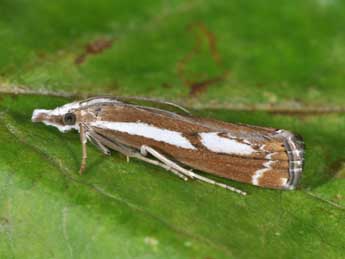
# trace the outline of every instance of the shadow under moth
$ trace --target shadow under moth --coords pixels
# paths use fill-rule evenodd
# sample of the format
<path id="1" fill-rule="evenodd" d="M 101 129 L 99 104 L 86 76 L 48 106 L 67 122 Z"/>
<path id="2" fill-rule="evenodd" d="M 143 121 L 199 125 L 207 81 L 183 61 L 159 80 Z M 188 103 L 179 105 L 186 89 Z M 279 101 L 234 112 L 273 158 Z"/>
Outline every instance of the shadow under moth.
<path id="1" fill-rule="evenodd" d="M 291 190 L 295 188 L 303 171 L 304 149 L 304 144 L 301 137 L 286 130 L 231 123 L 193 116 L 184 108 L 172 103 L 148 98 L 130 97 L 95 97 L 80 101 L 76 101 L 51 110 L 37 109 L 33 112 L 32 121 L 54 126 L 63 132 L 74 129 L 79 132 L 82 146 L 82 159 L 80 169 L 80 174 L 85 170 L 87 155 L 86 144 L 89 140 L 105 154 L 110 155 L 111 150 L 120 152 L 128 158 L 136 158 L 155 165 L 160 166 L 184 180 L 194 179 L 225 188 L 243 195 L 247 193 L 191 170 L 194 169 L 225 178 L 267 188 Z M 155 107 L 151 105 L 137 104 L 138 101 L 178 108 L 180 112 Z"/>

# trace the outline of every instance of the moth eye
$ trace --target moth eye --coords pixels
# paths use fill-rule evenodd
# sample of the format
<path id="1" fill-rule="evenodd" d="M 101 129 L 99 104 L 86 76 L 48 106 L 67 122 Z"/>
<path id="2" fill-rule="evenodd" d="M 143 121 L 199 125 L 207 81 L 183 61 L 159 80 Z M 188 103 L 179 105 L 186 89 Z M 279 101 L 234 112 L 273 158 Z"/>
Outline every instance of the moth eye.
<path id="1" fill-rule="evenodd" d="M 65 125 L 74 125 L 76 121 L 76 117 L 74 113 L 66 113 L 63 118 L 63 123 L 64 121 Z"/>

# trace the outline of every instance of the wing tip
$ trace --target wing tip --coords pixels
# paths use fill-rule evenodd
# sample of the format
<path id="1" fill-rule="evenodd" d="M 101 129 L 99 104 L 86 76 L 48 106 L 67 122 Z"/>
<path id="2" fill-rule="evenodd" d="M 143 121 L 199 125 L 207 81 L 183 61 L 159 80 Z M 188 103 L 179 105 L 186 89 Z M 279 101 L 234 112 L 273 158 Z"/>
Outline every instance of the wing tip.
<path id="1" fill-rule="evenodd" d="M 304 163 L 305 144 L 301 135 L 292 133 L 292 132 L 285 130 L 278 130 L 277 135 L 283 137 L 286 150 L 289 160 L 289 178 L 283 188 L 287 190 L 292 190 L 296 188 L 300 180 L 303 171 Z"/>

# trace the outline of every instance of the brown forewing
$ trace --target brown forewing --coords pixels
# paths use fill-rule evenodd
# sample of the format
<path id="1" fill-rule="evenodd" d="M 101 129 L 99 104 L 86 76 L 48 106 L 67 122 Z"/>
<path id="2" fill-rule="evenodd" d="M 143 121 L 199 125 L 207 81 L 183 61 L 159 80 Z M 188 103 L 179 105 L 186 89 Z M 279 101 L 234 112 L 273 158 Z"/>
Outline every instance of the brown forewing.
<path id="1" fill-rule="evenodd" d="M 281 178 L 288 178 L 288 157 L 282 140 L 274 137 L 275 129 L 252 126 L 234 124 L 213 120 L 173 114 L 166 112 L 156 112 L 151 110 L 138 107 L 104 105 L 97 113 L 97 120 L 123 122 L 141 122 L 149 124 L 159 128 L 180 132 L 197 148 L 196 150 L 180 148 L 176 146 L 144 137 L 105 129 L 95 128 L 96 132 L 116 141 L 131 147 L 138 149 L 143 145 L 148 145 L 176 161 L 196 169 L 227 178 L 243 182 L 251 183 L 253 174 L 258 170 L 265 168 L 264 163 L 268 161 L 267 155 L 272 154 L 271 159 L 277 161 L 271 165 L 271 169 L 267 170 L 262 178 L 259 179 L 259 185 L 272 188 L 281 188 Z M 240 142 L 246 139 L 257 152 L 251 155 L 236 155 L 212 152 L 203 146 L 199 139 L 198 134 L 202 132 L 210 132 L 229 133 L 234 136 L 238 136 L 237 140 Z"/>

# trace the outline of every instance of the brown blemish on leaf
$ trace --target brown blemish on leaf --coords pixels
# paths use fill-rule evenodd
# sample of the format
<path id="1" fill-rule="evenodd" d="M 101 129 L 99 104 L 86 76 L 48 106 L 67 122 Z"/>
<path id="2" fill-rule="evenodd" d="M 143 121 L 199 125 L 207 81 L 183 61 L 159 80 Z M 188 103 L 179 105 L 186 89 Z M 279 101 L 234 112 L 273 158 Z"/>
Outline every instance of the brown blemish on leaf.
<path id="1" fill-rule="evenodd" d="M 201 23 L 199 26 L 200 31 L 206 36 L 208 43 L 209 48 L 211 52 L 212 57 L 215 63 L 221 65 L 222 63 L 219 52 L 217 46 L 217 41 L 215 35 L 205 27 L 205 25 Z"/>
<path id="2" fill-rule="evenodd" d="M 337 160 L 330 165 L 330 170 L 331 174 L 334 174 L 334 177 L 340 179 L 344 179 L 345 177 L 345 160 L 343 159 L 339 159 L 341 160 Z"/>
<path id="3" fill-rule="evenodd" d="M 225 73 L 221 75 L 220 76 L 204 80 L 204 81 L 193 82 L 189 85 L 191 89 L 190 90 L 190 95 L 192 95 L 193 96 L 203 92 L 204 91 L 211 85 L 224 81 L 225 77 L 226 77 L 226 73 Z"/>
<path id="4" fill-rule="evenodd" d="M 163 83 L 160 85 L 164 88 L 172 88 L 172 85 L 168 83 Z"/>
<path id="5" fill-rule="evenodd" d="M 89 55 L 93 55 L 101 53 L 106 49 L 111 48 L 114 41 L 114 39 L 110 39 L 100 38 L 88 43 L 85 47 L 84 50 L 84 52 L 75 59 L 75 64 L 81 64 L 84 62 L 85 62 L 87 56 Z"/>
<path id="6" fill-rule="evenodd" d="M 206 28 L 206 26 L 202 23 L 197 23 L 199 24 L 194 24 L 188 27 L 188 31 L 195 33 L 195 45 L 193 49 L 189 52 L 178 62 L 177 67 L 177 72 L 179 77 L 190 90 L 189 94 L 192 96 L 199 94 L 206 90 L 210 86 L 225 80 L 225 79 L 229 73 L 224 68 L 217 46 L 217 40 L 214 34 Z M 207 46 L 210 52 L 212 62 L 214 62 L 217 67 L 223 71 L 220 75 L 203 79 L 194 80 L 189 78 L 186 74 L 186 66 L 195 56 L 201 52 L 201 47 L 203 40 L 207 40 Z"/>
<path id="7" fill-rule="evenodd" d="M 45 59 L 47 56 L 47 54 L 43 52 L 38 52 L 37 55 L 37 57 L 41 59 Z"/>
<path id="8" fill-rule="evenodd" d="M 4 217 L 1 217 L 0 220 L 0 225 L 6 225 L 10 223 L 8 218 Z"/>

